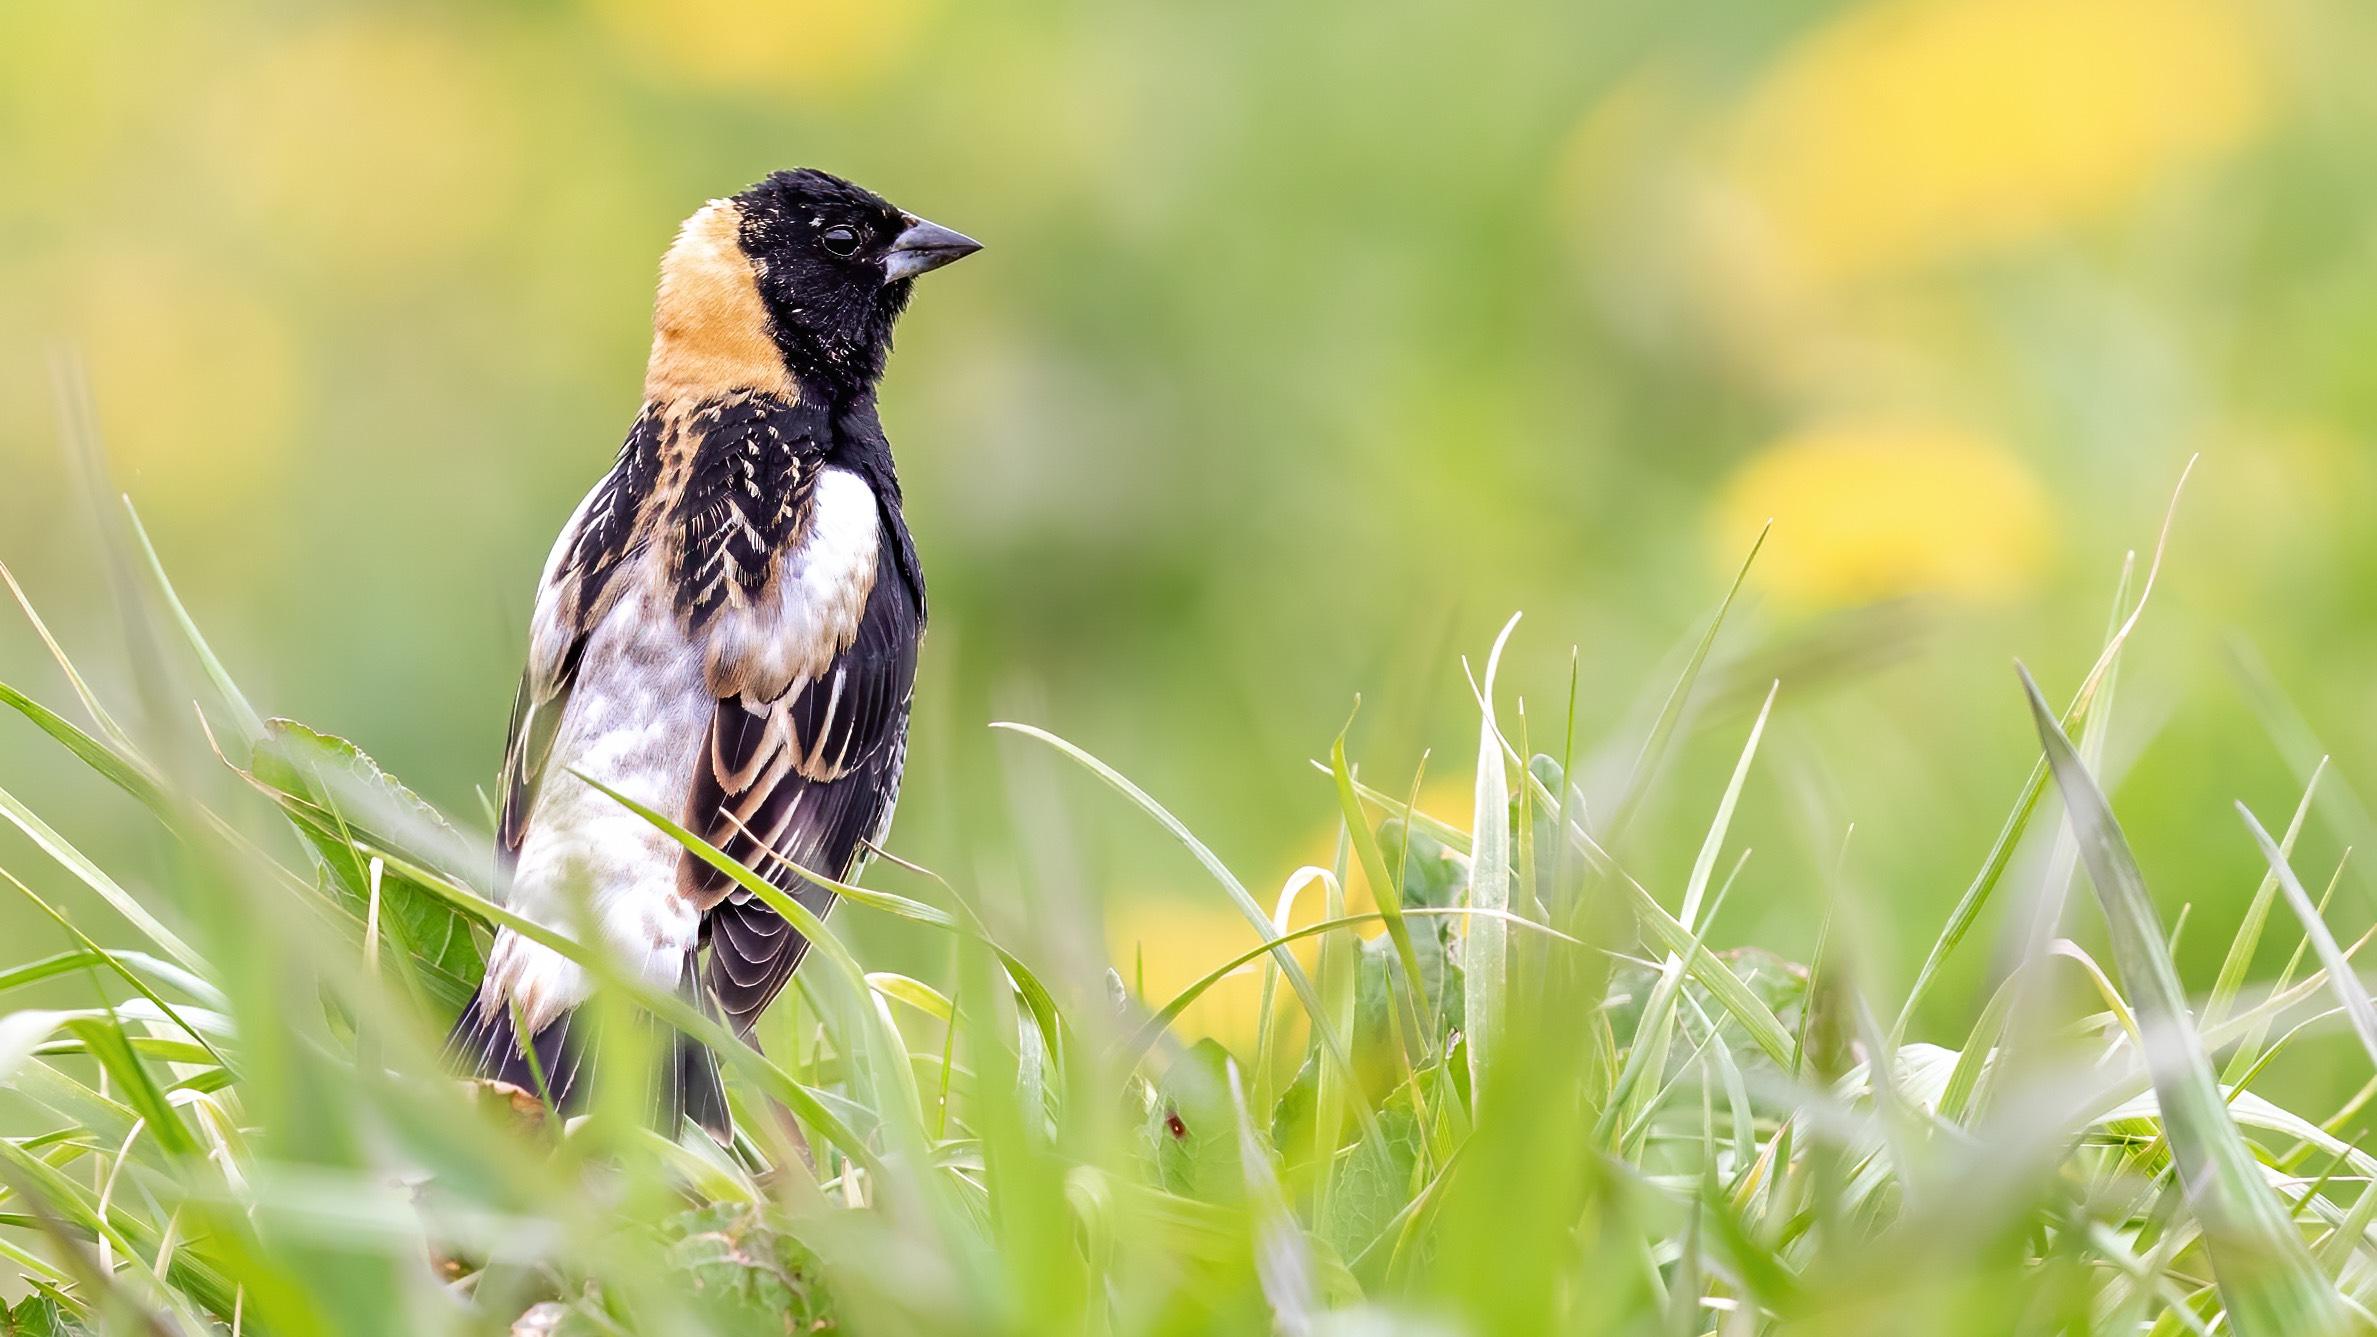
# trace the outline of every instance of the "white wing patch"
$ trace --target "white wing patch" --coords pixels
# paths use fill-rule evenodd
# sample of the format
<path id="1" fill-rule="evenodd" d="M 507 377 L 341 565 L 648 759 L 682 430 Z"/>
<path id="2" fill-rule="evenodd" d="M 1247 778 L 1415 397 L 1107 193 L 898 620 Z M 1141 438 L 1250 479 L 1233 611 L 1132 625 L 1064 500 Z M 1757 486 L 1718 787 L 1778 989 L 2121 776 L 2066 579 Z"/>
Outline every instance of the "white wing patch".
<path id="1" fill-rule="evenodd" d="M 819 472 L 813 488 L 810 513 L 798 538 L 780 558 L 781 568 L 766 596 L 749 606 L 729 602 L 708 628 L 707 671 L 709 684 L 718 697 L 739 696 L 748 706 L 773 701 L 822 674 L 854 637 L 874 582 L 880 547 L 880 512 L 871 486 L 856 473 L 829 466 Z"/>

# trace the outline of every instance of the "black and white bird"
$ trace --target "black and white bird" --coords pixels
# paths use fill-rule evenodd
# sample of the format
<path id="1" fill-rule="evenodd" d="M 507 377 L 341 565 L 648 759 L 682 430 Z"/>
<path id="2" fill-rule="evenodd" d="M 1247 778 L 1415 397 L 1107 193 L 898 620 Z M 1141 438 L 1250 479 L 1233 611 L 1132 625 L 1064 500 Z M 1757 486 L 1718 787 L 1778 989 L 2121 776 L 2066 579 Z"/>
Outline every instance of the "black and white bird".
<path id="1" fill-rule="evenodd" d="M 688 218 L 663 260 L 642 407 L 613 466 L 579 505 L 556 541 L 537 587 L 528 652 L 503 768 L 498 857 L 510 909 L 564 933 L 591 929 L 615 957 L 656 987 L 678 989 L 744 1037 L 787 982 L 809 944 L 783 917 L 580 776 L 589 776 L 681 822 L 823 915 L 833 898 L 793 869 L 847 881 L 888 828 L 898 792 L 925 608 L 924 587 L 875 390 L 914 278 L 979 250 L 978 243 L 821 171 L 782 171 Z M 582 1098 L 590 1069 L 572 1018 L 594 989 L 590 973 L 560 953 L 507 929 L 497 934 L 477 998 L 455 1023 L 450 1048 L 470 1072 L 545 1093 L 564 1111 Z M 713 1057 L 680 1038 L 660 1099 L 723 1139 L 732 1128 Z"/>

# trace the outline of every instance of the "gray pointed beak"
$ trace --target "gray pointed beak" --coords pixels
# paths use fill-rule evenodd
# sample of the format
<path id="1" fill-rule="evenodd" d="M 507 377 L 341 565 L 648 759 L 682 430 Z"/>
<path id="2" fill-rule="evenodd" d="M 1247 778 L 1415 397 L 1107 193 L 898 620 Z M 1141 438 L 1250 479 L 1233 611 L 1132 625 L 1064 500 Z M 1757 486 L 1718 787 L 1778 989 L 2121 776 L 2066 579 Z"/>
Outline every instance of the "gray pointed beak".
<path id="1" fill-rule="evenodd" d="M 944 266 L 982 249 L 981 243 L 956 231 L 931 222 L 907 216 L 909 226 L 895 238 L 883 261 L 886 283 L 910 278 Z"/>

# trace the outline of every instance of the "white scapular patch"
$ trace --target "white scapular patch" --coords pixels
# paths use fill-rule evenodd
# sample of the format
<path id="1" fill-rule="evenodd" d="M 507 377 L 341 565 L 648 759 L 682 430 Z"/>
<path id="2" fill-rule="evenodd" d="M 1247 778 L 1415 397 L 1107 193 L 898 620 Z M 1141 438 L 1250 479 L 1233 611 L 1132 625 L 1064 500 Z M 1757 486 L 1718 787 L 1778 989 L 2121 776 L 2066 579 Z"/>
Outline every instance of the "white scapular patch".
<path id="1" fill-rule="evenodd" d="M 700 913 L 677 894 L 680 846 L 658 828 L 579 778 L 581 772 L 671 817 L 682 809 L 715 702 L 703 680 L 701 647 L 686 635 L 657 577 L 657 559 L 647 554 L 636 558 L 615 576 L 624 589 L 589 637 L 510 881 L 510 908 L 564 934 L 593 939 L 655 987 L 673 988 L 696 941 Z M 531 1033 L 587 999 L 592 984 L 585 970 L 562 954 L 507 930 L 499 931 L 488 965 L 489 1001 L 517 1000 Z"/>
<path id="2" fill-rule="evenodd" d="M 818 678 L 855 636 L 874 583 L 881 542 L 880 513 L 872 488 L 858 475 L 842 468 L 822 468 L 813 486 L 810 513 L 793 545 L 780 559 L 782 566 L 766 597 L 749 606 L 731 605 L 721 610 L 708 631 L 708 657 L 713 687 L 738 684 L 745 702 L 769 702 L 781 697 L 795 685 Z"/>

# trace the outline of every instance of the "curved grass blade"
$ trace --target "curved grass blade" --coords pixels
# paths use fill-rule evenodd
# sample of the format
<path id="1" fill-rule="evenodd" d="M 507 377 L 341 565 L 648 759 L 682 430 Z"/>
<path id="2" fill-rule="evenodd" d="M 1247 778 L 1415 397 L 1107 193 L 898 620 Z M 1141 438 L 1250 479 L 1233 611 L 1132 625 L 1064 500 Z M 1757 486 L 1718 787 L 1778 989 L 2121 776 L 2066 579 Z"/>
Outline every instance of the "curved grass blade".
<path id="1" fill-rule="evenodd" d="M 1508 933 L 1496 916 L 1508 910 L 1512 881 L 1509 775 L 1505 768 L 1505 744 L 1495 718 L 1493 693 L 1500 656 L 1519 619 L 1515 614 L 1494 641 L 1479 694 L 1481 718 L 1472 831 L 1469 906 L 1490 912 L 1487 917 L 1470 921 L 1463 942 L 1462 966 L 1465 990 L 1463 1027 L 1470 1078 L 1472 1113 L 1484 1109 L 1491 1071 L 1507 1022 L 1508 982 Z"/>
<path id="2" fill-rule="evenodd" d="M 1401 881 L 1388 870 L 1374 829 L 1361 810 L 1346 757 L 1345 732 L 1342 728 L 1331 746 L 1330 767 L 1348 836 L 1382 915 L 1405 981 L 1405 992 L 1418 1016 L 1431 1019 L 1416 1026 L 1416 1038 L 1423 1057 L 1433 1051 L 1437 1032 L 1433 1019 L 1440 1014 L 1437 1002 L 1426 997 L 1417 955 L 1403 916 Z"/>
<path id="3" fill-rule="evenodd" d="M 228 1063 L 200 1030 L 183 1020 L 173 1005 L 166 1000 L 137 973 L 117 960 L 115 956 L 89 937 L 66 916 L 11 873 L 0 868 L 0 878 L 26 898 L 77 942 L 88 956 L 121 978 L 157 1008 L 177 1027 L 187 1034 L 211 1056 L 213 1062 L 228 1067 Z"/>
<path id="4" fill-rule="evenodd" d="M 1763 524 L 1712 617 L 1668 695 L 1626 777 L 1607 832 L 1607 843 L 1618 845 L 1647 793 L 1679 726 L 1693 690 L 1725 622 L 1775 523 L 1770 518 Z"/>
<path id="5" fill-rule="evenodd" d="M 0 683 L 0 703 L 17 711 L 64 746 L 80 760 L 153 811 L 161 814 L 167 811 L 165 795 L 157 778 L 142 763 L 127 757 L 108 744 L 91 736 L 52 710 L 5 683 Z"/>
<path id="6" fill-rule="evenodd" d="M 2292 869 L 2284 852 L 2242 802 L 2236 806 L 2303 927 L 2357 1037 L 2373 1060 L 2377 1062 L 2377 1008 L 2366 991 L 2308 893 Z"/>
<path id="7" fill-rule="evenodd" d="M 130 746 L 130 737 L 109 714 L 65 652 L 5 564 L 0 562 L 0 582 L 5 584 L 41 640 L 67 679 L 70 687 L 96 725 L 120 746 Z"/>
<path id="8" fill-rule="evenodd" d="M 247 740 L 261 739 L 265 731 L 262 717 L 247 700 L 179 598 L 159 556 L 128 495 L 122 499 L 130 531 L 145 558 L 157 593 L 222 700 L 233 712 Z"/>
<path id="9" fill-rule="evenodd" d="M 203 958 L 94 862 L 78 850 L 5 789 L 0 789 L 0 817 L 9 821 L 180 964 L 204 976 L 209 973 Z"/>
<path id="10" fill-rule="evenodd" d="M 1946 960 L 1972 928 L 2005 873 L 2045 791 L 2050 763 L 2044 756 L 2032 768 L 2016 800 L 1986 854 L 1982 867 L 1965 889 L 1919 970 L 1890 1032 L 1893 1043 L 1903 1038 L 1919 1004 L 1934 984 Z M 2137 599 L 2109 633 L 2099 655 L 2061 717 L 2060 729 L 2066 733 L 2080 726 L 2094 706 L 2098 690 L 2117 663 L 2126 642 L 2138 624 L 2154 591 L 2184 488 L 2197 459 L 2191 456 L 2175 485 Z M 2114 602 L 2117 610 L 2127 592 L 2131 567 L 2126 562 Z"/>
<path id="11" fill-rule="evenodd" d="M 2234 1330 L 2248 1335 L 2341 1332 L 2344 1310 L 2235 1127 L 2192 1019 L 2154 907 L 2123 833 L 2103 796 L 2027 670 L 2017 667 L 2080 852 L 2105 913 L 2116 964 L 2133 997 L 2146 1042 L 2144 1057 L 2185 1194 L 2203 1230 L 2203 1243 Z"/>
<path id="12" fill-rule="evenodd" d="M 1084 749 L 1050 732 L 1026 724 L 995 721 L 991 727 L 1026 735 L 1056 748 L 1129 799 L 1181 843 L 1223 889 L 1236 909 L 1267 939 L 1273 934 L 1272 921 L 1242 884 L 1200 839 L 1158 802 L 1123 775 Z M 1345 1039 L 1328 1026 L 1326 1008 L 1313 982 L 1285 946 L 1275 949 L 1275 961 L 1305 1007 L 1313 1029 L 1334 1062 L 1351 1075 L 1351 1057 Z"/>

